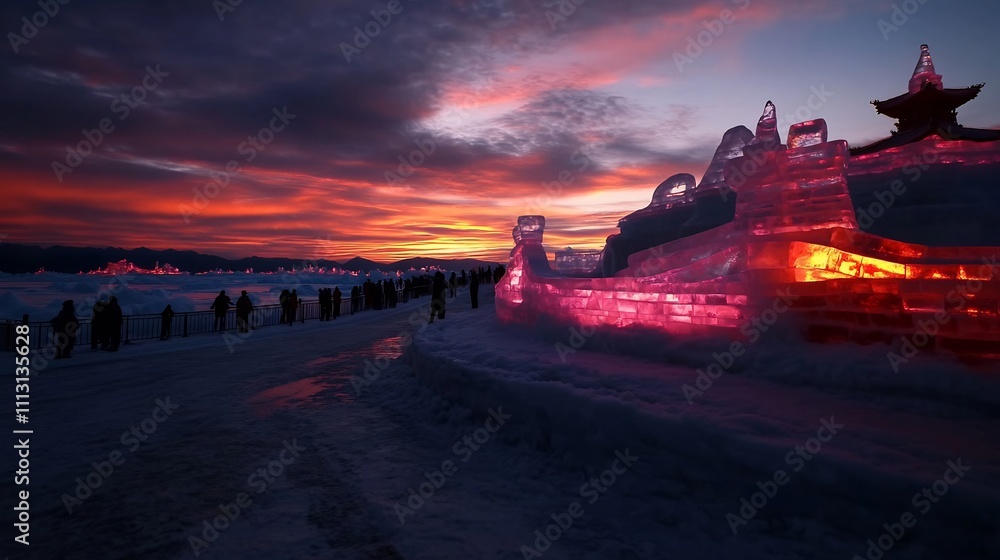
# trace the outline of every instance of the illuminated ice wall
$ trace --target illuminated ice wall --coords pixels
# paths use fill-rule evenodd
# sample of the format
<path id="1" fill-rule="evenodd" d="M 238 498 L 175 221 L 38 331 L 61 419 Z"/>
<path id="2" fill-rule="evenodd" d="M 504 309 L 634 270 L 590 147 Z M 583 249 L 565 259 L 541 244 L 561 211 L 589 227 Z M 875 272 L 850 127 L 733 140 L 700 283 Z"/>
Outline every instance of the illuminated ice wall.
<path id="1" fill-rule="evenodd" d="M 722 179 L 737 193 L 735 218 L 728 224 L 629 255 L 627 268 L 608 278 L 568 278 L 550 269 L 542 244 L 541 216 L 529 217 L 519 225 L 521 239 L 512 251 L 508 272 L 497 287 L 497 316 L 504 322 L 533 323 L 541 317 L 572 325 L 636 327 L 684 335 L 723 335 L 738 338 L 746 336 L 745 326 L 762 316 L 783 314 L 782 320 L 801 329 L 810 339 L 828 341 L 890 342 L 900 336 L 922 333 L 926 348 L 940 348 L 960 353 L 1000 357 L 1000 247 L 928 247 L 871 235 L 859 230 L 846 182 L 851 158 L 846 141 L 828 141 L 826 124 L 821 118 L 791 126 L 786 147 L 775 130 L 774 107 L 769 102 L 758 124 L 756 137 L 742 148 L 743 156 L 727 158 Z M 680 192 L 659 193 L 666 199 Z"/>

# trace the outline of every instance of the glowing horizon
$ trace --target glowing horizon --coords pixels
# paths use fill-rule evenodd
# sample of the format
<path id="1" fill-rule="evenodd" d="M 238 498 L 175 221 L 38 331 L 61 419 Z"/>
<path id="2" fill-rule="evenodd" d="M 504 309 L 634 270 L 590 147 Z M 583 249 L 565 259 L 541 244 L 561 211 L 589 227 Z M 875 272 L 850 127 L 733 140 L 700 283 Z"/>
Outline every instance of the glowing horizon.
<path id="1" fill-rule="evenodd" d="M 218 18 L 212 10 L 108 3 L 100 6 L 68 5 L 32 38 L 3 52 L 4 103 L 12 112 L 10 125 L 0 132 L 0 191 L 6 202 L 5 243 L 189 250 L 231 258 L 252 256 L 390 262 L 412 257 L 471 258 L 505 262 L 513 243 L 509 232 L 521 214 L 545 214 L 547 247 L 601 248 L 620 218 L 646 205 L 659 182 L 680 171 L 702 176 L 725 129 L 741 124 L 753 127 L 767 99 L 776 103 L 782 138 L 792 123 L 822 116 L 830 125 L 830 136 L 859 146 L 888 135 L 894 121 L 876 113 L 868 101 L 903 94 L 925 42 L 947 87 L 1000 83 L 1000 72 L 980 39 L 1000 16 L 1000 5 L 983 1 L 954 6 L 928 3 L 900 16 L 893 2 L 817 0 L 793 7 L 775 0 L 680 1 L 669 6 L 636 0 L 609 6 L 585 3 L 555 18 L 553 8 L 513 0 L 503 5 L 408 5 L 346 61 L 344 48 L 371 19 L 371 5 L 304 3 L 295 9 L 242 5 Z M 1000 128 L 1000 88 L 987 86 L 977 99 L 959 109 L 959 122 L 971 127 Z M 23 5 L 0 7 L 7 28 L 20 34 Z M 93 152 L 78 159 L 66 150 L 91 144 Z M 158 29 L 141 38 L 125 29 Z"/>

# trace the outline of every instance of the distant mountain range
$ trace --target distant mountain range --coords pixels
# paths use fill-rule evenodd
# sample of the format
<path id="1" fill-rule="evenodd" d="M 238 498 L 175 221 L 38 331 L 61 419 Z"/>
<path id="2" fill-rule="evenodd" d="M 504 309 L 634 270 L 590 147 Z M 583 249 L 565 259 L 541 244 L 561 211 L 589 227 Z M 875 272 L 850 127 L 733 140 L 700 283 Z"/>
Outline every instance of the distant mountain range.
<path id="1" fill-rule="evenodd" d="M 181 270 L 193 273 L 204 272 L 218 269 L 240 271 L 252 268 L 256 272 L 274 271 L 278 269 L 302 269 L 306 264 L 327 268 L 335 267 L 347 270 L 367 272 L 374 270 L 392 271 L 435 266 L 449 270 L 466 270 L 477 267 L 494 266 L 498 263 L 473 259 L 440 259 L 420 257 L 406 259 L 392 263 L 378 263 L 358 256 L 342 263 L 324 259 L 315 261 L 287 258 L 253 257 L 231 259 L 189 251 L 167 250 L 107 248 L 91 248 L 60 246 L 44 248 L 39 246 L 2 243 L 0 247 L 0 272 L 11 273 L 32 273 L 44 267 L 45 271 L 71 273 L 86 272 L 105 267 L 110 263 L 124 259 L 142 268 L 152 269 L 158 263 L 162 265 L 167 263 Z"/>

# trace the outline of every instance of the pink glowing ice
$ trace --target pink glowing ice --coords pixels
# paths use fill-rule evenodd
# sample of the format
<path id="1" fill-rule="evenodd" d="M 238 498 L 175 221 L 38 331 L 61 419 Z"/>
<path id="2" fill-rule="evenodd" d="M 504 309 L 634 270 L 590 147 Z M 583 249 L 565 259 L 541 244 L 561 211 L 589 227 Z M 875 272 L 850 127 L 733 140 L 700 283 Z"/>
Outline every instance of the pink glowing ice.
<path id="1" fill-rule="evenodd" d="M 726 131 L 717 149 L 709 166 L 698 185 L 698 190 L 705 189 L 718 188 L 729 189 L 725 182 L 724 175 L 725 163 L 734 158 L 742 156 L 744 146 L 754 139 L 754 135 L 746 126 L 740 125 Z"/>
<path id="2" fill-rule="evenodd" d="M 719 154 L 734 154 L 742 135 L 736 131 L 729 150 L 717 150 L 717 159 L 725 162 L 722 181 L 737 191 L 735 218 L 729 223 L 629 255 L 627 268 L 610 277 L 567 277 L 551 270 L 541 243 L 544 220 L 540 215 L 518 218 L 522 238 L 512 251 L 508 272 L 497 286 L 497 315 L 504 322 L 532 323 L 543 318 L 580 326 L 639 327 L 674 334 L 746 337 L 750 319 L 786 312 L 810 339 L 830 341 L 889 342 L 912 334 L 924 324 L 934 324 L 935 334 L 923 333 L 927 346 L 960 353 L 1000 357 L 1000 268 L 989 264 L 1000 247 L 931 247 L 874 236 L 859 230 L 847 185 L 848 147 L 844 140 L 828 141 L 825 120 L 817 119 L 790 126 L 787 149 L 779 143 L 774 106 L 768 101 L 753 140 L 742 147 L 743 155 L 719 158 Z M 662 203 L 689 190 L 689 179 L 675 177 L 658 187 L 654 202 Z M 957 305 L 952 297 L 958 283 L 976 282 L 977 291 Z"/>

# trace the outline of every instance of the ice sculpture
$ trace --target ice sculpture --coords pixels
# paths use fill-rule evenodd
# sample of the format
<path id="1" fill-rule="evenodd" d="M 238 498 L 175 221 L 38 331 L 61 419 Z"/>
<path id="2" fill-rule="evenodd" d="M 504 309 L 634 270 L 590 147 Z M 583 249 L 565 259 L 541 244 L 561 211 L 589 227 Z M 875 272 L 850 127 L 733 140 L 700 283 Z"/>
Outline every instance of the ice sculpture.
<path id="1" fill-rule="evenodd" d="M 710 164 L 697 188 L 701 190 L 715 188 L 730 190 L 724 179 L 724 167 L 727 161 L 743 155 L 743 147 L 754 139 L 754 135 L 746 126 L 740 125 L 726 131 L 717 149 Z"/>
<path id="2" fill-rule="evenodd" d="M 827 127 L 824 118 L 811 121 L 807 121 L 793 125 L 790 129 L 788 139 L 788 148 L 793 149 L 811 146 L 827 142 Z"/>
<path id="3" fill-rule="evenodd" d="M 779 143 L 773 105 L 769 102 L 758 125 L 758 137 L 744 147 L 744 155 L 727 159 L 722 178 L 736 190 L 735 214 L 731 222 L 627 255 L 627 267 L 605 277 L 571 277 L 551 271 L 542 246 L 527 238 L 526 228 L 542 223 L 541 216 L 519 217 L 522 239 L 513 249 L 507 273 L 497 286 L 496 310 L 500 321 L 532 324 L 540 318 L 577 326 L 633 327 L 689 336 L 719 335 L 743 338 L 754 332 L 752 320 L 782 312 L 810 338 L 824 341 L 891 342 L 904 338 L 915 349 L 932 348 L 963 354 L 1000 358 L 1000 267 L 994 259 L 1000 247 L 930 247 L 867 234 L 859 229 L 847 186 L 848 146 L 844 140 L 828 141 L 825 121 L 818 119 L 796 124 L 789 128 L 787 150 Z M 964 294 L 960 301 L 954 297 L 958 288 Z"/>
<path id="4" fill-rule="evenodd" d="M 695 186 L 695 181 L 694 176 L 688 173 L 680 173 L 672 176 L 661 183 L 654 191 L 649 207 L 663 207 L 676 203 L 690 200 L 692 192 Z"/>
<path id="5" fill-rule="evenodd" d="M 776 109 L 772 102 L 768 100 L 757 125 L 754 139 L 745 146 L 743 150 L 744 155 L 751 155 L 784 149 L 785 147 L 781 142 L 779 134 L 777 130 Z"/>
<path id="6" fill-rule="evenodd" d="M 961 88 L 944 88 L 941 75 L 936 73 L 927 45 L 923 44 L 916 67 L 909 81 L 907 92 L 889 99 L 871 101 L 878 113 L 897 120 L 896 129 L 891 136 L 867 145 L 852 148 L 851 152 L 854 157 L 853 171 L 869 173 L 881 172 L 899 163 L 900 159 L 916 156 L 915 163 L 922 164 L 929 153 L 941 158 L 959 162 L 971 162 L 993 157 L 987 153 L 995 150 L 980 144 L 1000 140 L 1000 131 L 965 127 L 957 123 L 957 109 L 977 96 L 983 87 L 983 83 Z"/>
<path id="7" fill-rule="evenodd" d="M 554 256 L 555 268 L 562 274 L 570 276 L 592 275 L 599 268 L 603 254 L 601 250 L 585 249 L 581 250 L 568 247 L 564 250 L 556 251 Z"/>
<path id="8" fill-rule="evenodd" d="M 918 92 L 930 84 L 939 89 L 943 89 L 942 76 L 936 73 L 927 43 L 920 46 L 921 51 L 918 61 L 908 85 L 908 92 L 913 93 Z"/>
<path id="9" fill-rule="evenodd" d="M 545 216 L 533 215 L 521 216 L 518 219 L 518 225 L 515 235 L 515 239 L 519 232 L 521 240 L 525 243 L 534 243 L 541 244 L 543 238 L 545 221 Z"/>

